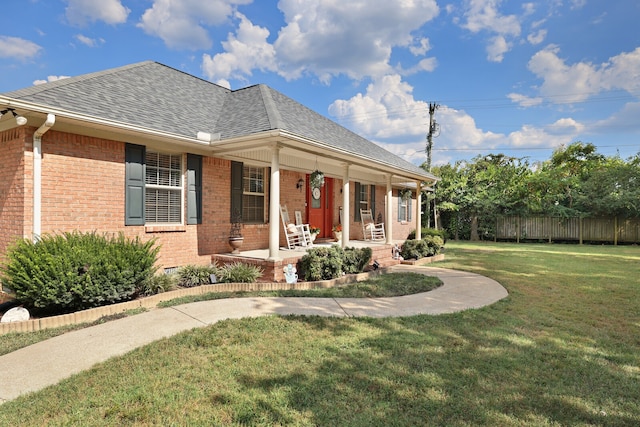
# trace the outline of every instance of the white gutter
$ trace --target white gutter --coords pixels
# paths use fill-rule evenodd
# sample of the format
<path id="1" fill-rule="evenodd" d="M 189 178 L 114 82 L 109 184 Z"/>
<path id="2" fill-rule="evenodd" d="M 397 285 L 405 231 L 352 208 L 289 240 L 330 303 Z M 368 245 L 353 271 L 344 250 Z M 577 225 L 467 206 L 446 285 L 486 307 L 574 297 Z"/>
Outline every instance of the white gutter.
<path id="1" fill-rule="evenodd" d="M 42 189 L 42 137 L 55 123 L 55 115 L 48 113 L 46 120 L 36 131 L 33 136 L 33 222 L 33 235 L 32 237 L 34 241 L 40 237 L 41 233 L 41 225 Z"/>

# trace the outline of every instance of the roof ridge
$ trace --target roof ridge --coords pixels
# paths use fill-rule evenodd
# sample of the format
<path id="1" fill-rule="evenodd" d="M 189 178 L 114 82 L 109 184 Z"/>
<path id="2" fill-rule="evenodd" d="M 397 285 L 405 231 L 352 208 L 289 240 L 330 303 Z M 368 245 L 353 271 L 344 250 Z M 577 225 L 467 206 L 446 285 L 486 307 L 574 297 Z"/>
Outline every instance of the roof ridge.
<path id="1" fill-rule="evenodd" d="M 273 98 L 271 94 L 271 88 L 264 84 L 259 84 L 258 86 L 260 90 L 267 115 L 269 122 L 273 129 L 284 129 L 284 123 L 282 119 L 281 115 Z"/>

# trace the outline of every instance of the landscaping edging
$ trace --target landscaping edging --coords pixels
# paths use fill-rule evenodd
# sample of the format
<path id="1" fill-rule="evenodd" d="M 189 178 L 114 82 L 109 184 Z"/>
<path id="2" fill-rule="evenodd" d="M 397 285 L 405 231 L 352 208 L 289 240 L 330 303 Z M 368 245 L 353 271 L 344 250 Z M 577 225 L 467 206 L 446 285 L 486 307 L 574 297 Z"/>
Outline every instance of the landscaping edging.
<path id="1" fill-rule="evenodd" d="M 410 265 L 424 265 L 444 260 L 445 255 L 443 254 L 438 254 L 433 256 L 421 258 L 417 260 L 403 260 L 402 259 L 401 264 Z"/>
<path id="2" fill-rule="evenodd" d="M 0 323 L 0 335 L 15 332 L 30 332 L 76 324 L 93 322 L 101 318 L 141 308 L 152 309 L 162 302 L 185 296 L 200 295 L 215 292 L 238 292 L 288 290 L 305 290 L 332 287 L 364 280 L 387 271 L 387 267 L 369 272 L 348 275 L 335 279 L 311 282 L 299 282 L 291 284 L 284 282 L 258 283 L 225 283 L 205 285 L 174 290 L 130 301 L 89 309 L 67 314 L 36 319 L 20 322 Z"/>

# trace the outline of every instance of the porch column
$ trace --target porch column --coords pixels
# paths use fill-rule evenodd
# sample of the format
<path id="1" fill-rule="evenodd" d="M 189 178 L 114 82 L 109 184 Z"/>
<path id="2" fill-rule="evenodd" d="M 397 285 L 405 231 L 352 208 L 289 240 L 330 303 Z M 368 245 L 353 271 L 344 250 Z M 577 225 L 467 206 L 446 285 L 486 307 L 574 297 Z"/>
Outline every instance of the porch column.
<path id="1" fill-rule="evenodd" d="M 279 216 L 280 194 L 280 164 L 279 159 L 280 145 L 273 145 L 272 151 L 270 183 L 269 206 L 269 260 L 275 260 L 279 259 L 279 243 L 280 221 Z"/>
<path id="2" fill-rule="evenodd" d="M 349 164 L 344 164 L 343 183 L 343 203 L 342 230 L 343 228 L 342 236 L 342 240 L 341 244 L 342 248 L 346 247 L 349 241 L 350 231 L 350 212 L 349 205 L 350 201 L 349 168 Z"/>
<path id="3" fill-rule="evenodd" d="M 421 199 L 422 181 L 416 181 L 416 216 L 415 214 L 416 221 L 415 228 L 416 226 L 415 239 L 417 240 L 421 240 L 421 225 L 422 221 L 421 216 Z"/>
<path id="4" fill-rule="evenodd" d="M 392 176 L 390 173 L 386 178 L 386 207 L 385 224 L 386 244 L 393 244 L 393 233 L 392 226 L 393 222 L 392 219 L 393 215 L 392 180 Z"/>

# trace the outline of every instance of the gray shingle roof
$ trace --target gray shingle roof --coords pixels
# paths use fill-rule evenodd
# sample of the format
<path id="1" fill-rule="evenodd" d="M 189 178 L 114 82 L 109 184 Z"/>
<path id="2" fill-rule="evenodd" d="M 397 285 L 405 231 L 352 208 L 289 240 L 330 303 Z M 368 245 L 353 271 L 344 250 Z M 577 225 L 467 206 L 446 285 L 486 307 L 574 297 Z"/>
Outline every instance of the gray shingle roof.
<path id="1" fill-rule="evenodd" d="M 424 170 L 390 153 L 382 148 L 282 94 L 264 85 L 258 85 L 232 91 L 207 81 L 153 61 L 148 61 L 75 77 L 2 94 L 6 97 L 66 110 L 80 114 L 87 115 L 192 138 L 197 131 L 220 133 L 222 139 L 247 135 L 275 129 L 281 129 L 335 148 L 424 176 L 430 176 Z"/>

